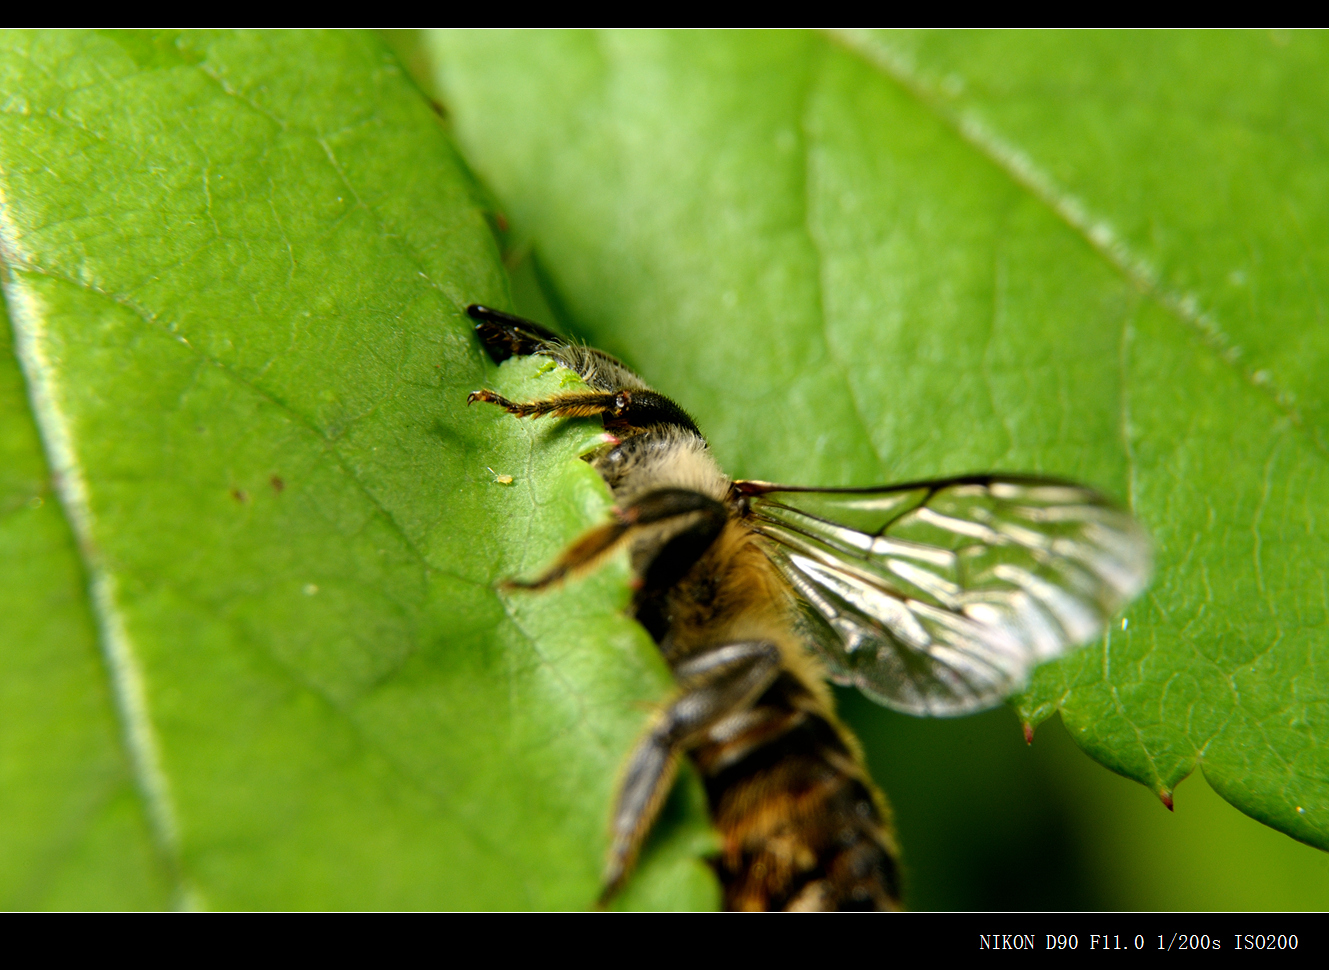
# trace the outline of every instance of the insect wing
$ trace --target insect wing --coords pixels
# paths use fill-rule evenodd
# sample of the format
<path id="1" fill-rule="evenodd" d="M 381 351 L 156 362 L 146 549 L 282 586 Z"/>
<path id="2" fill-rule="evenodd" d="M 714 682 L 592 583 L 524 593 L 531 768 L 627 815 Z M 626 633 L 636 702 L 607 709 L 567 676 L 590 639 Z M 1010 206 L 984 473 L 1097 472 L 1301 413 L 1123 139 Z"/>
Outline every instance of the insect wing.
<path id="1" fill-rule="evenodd" d="M 958 715 L 991 707 L 1026 686 L 1032 668 L 1098 636 L 1112 616 L 1144 588 L 1152 571 L 1149 538 L 1131 516 L 1088 488 L 1053 480 L 994 476 L 970 477 L 868 489 L 816 490 L 747 482 L 736 483 L 749 498 L 749 523 L 768 540 L 768 553 L 799 595 L 803 632 L 827 659 L 836 682 L 852 684 L 887 707 L 915 714 Z"/>

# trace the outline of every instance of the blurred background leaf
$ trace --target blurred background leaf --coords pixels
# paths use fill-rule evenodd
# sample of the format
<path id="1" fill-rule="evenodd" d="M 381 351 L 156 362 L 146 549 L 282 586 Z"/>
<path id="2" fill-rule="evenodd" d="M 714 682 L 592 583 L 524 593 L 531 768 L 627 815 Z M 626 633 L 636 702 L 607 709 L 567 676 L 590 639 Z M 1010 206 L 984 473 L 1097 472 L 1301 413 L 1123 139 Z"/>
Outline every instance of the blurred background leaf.
<path id="1" fill-rule="evenodd" d="M 1130 502 L 1158 541 L 1158 579 L 1103 643 L 1041 670 L 1018 712 L 1032 726 L 1059 710 L 1075 742 L 1104 764 L 1152 788 L 1164 801 L 1194 768 L 1232 805 L 1314 846 L 1329 847 L 1329 686 L 1326 682 L 1326 541 L 1316 522 L 1328 498 L 1322 381 L 1329 340 L 1323 317 L 1329 190 L 1322 89 L 1329 48 L 1319 35 L 490 33 L 434 33 L 408 53 L 448 111 L 462 148 L 513 223 L 513 251 L 566 326 L 623 357 L 696 414 L 726 469 L 739 476 L 814 484 L 862 484 L 995 468 L 1044 472 L 1089 481 Z M 1039 740 L 1020 769 L 1002 739 L 976 758 L 936 755 L 1003 717 L 920 727 L 846 697 L 847 716 L 869 743 L 871 764 L 900 804 L 902 838 L 913 865 L 915 906 L 1145 905 L 1118 895 L 1130 881 L 1078 877 L 1115 827 L 997 794 L 1020 777 L 1105 798 L 1103 783 L 1047 780 L 1084 773 Z M 1324 856 L 1248 824 L 1248 844 L 1214 824 L 1212 851 L 1229 853 L 1227 903 L 1202 862 L 1172 905 L 1255 905 L 1239 886 L 1255 859 L 1287 900 L 1329 899 Z M 915 805 L 900 762 L 923 766 L 931 791 L 969 802 L 960 813 Z M 965 883 L 947 842 L 979 857 Z M 988 837 L 956 839 L 966 825 Z"/>

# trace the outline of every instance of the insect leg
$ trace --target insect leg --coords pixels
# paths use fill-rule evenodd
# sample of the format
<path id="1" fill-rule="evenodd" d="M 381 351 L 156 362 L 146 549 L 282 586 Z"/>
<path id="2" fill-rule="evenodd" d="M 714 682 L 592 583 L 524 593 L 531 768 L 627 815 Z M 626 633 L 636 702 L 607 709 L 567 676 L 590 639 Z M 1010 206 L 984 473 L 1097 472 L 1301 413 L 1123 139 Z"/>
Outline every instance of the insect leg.
<path id="1" fill-rule="evenodd" d="M 592 391 L 563 394 L 531 402 L 514 402 L 488 390 L 479 390 L 469 393 L 467 401 L 468 405 L 477 401 L 498 405 L 517 417 L 541 417 L 549 415 L 557 417 L 590 417 L 602 415 L 617 417 L 626 412 L 632 404 L 632 395 L 626 392 L 617 393 Z"/>
<path id="2" fill-rule="evenodd" d="M 497 405 L 517 417 L 603 417 L 606 428 L 644 428 L 652 425 L 671 424 L 699 434 L 694 422 L 675 402 L 657 392 L 646 390 L 585 391 L 562 394 L 530 402 L 514 402 L 490 390 L 483 389 L 469 393 L 467 400 L 468 405 L 478 401 Z"/>
<path id="3" fill-rule="evenodd" d="M 477 321 L 475 329 L 494 363 L 499 363 L 513 356 L 523 356 L 531 354 L 547 344 L 560 344 L 564 342 L 563 338 L 535 322 L 480 305 L 472 305 L 467 308 L 467 314 Z"/>
<path id="4" fill-rule="evenodd" d="M 680 754 L 716 722 L 754 702 L 774 681 L 780 670 L 780 654 L 777 645 L 766 641 L 747 641 L 721 645 L 679 665 L 674 669 L 683 691 L 663 712 L 655 724 L 638 742 L 627 762 L 612 821 L 612 842 L 603 878 L 602 904 L 612 897 L 622 885 L 670 789 Z"/>
<path id="5" fill-rule="evenodd" d="M 569 546 L 549 570 L 532 581 L 509 581 L 504 584 L 505 588 L 538 590 L 558 582 L 570 573 L 588 568 L 611 551 L 635 529 L 656 525 L 681 516 L 698 514 L 698 522 L 687 529 L 684 534 L 691 537 L 694 544 L 704 542 L 692 561 L 710 544 L 723 526 L 728 514 L 723 503 L 700 493 L 686 489 L 670 488 L 647 493 L 631 505 L 616 511 L 614 519 L 585 533 Z"/>

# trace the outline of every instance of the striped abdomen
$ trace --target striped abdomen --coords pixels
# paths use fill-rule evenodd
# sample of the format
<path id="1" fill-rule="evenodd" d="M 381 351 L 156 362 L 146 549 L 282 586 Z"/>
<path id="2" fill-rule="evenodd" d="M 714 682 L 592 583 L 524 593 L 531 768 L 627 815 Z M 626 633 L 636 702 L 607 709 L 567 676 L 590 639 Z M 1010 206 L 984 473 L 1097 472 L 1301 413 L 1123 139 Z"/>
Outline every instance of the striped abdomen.
<path id="1" fill-rule="evenodd" d="M 723 838 L 723 850 L 714 864 L 724 889 L 727 910 L 831 910 L 896 909 L 899 905 L 897 866 L 884 808 L 844 733 L 797 677 L 785 671 L 747 714 L 738 733 L 722 741 L 708 741 L 691 754 L 705 781 L 715 824 Z"/>

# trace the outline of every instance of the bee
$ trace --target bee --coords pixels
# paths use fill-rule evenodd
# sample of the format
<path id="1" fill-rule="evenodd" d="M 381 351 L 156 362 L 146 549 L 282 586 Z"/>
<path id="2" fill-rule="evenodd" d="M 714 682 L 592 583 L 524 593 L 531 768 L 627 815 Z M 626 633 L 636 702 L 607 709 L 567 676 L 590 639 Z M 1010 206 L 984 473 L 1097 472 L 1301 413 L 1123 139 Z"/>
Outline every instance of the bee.
<path id="1" fill-rule="evenodd" d="M 612 813 L 601 903 L 621 888 L 667 796 L 681 757 L 689 757 L 703 780 L 722 847 L 713 862 L 728 910 L 899 909 L 899 854 L 886 801 L 868 775 L 857 740 L 837 719 L 827 680 L 852 686 L 889 708 L 917 715 L 955 716 L 993 707 L 1025 686 L 1034 667 L 1098 636 L 1112 617 L 1145 587 L 1152 569 L 1149 538 L 1129 514 L 1086 486 L 1048 478 L 994 473 L 862 488 L 808 488 L 729 478 L 718 466 L 693 418 L 610 355 L 566 339 L 531 321 L 475 304 L 467 309 L 482 343 L 496 364 L 514 355 L 542 354 L 580 374 L 586 389 L 519 403 L 487 390 L 472 391 L 467 401 L 493 404 L 518 417 L 601 417 L 606 443 L 585 457 L 609 486 L 615 502 L 612 518 L 576 539 L 540 577 L 505 582 L 508 589 L 539 590 L 589 569 L 626 544 L 635 581 L 631 612 L 653 638 L 677 681 L 677 694 L 655 717 L 626 760 Z"/>

